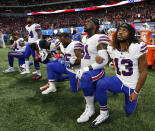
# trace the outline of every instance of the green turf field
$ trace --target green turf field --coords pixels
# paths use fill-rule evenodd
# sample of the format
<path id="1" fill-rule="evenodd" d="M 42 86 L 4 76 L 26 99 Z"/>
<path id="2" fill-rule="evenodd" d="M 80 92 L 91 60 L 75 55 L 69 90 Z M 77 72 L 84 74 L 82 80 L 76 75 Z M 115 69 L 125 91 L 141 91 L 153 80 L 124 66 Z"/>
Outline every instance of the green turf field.
<path id="1" fill-rule="evenodd" d="M 89 126 L 90 124 L 95 118 L 99 113 L 99 108 L 96 102 L 96 113 L 94 117 L 88 122 L 83 124 L 77 124 L 76 120 L 81 114 L 84 110 L 85 105 L 83 96 L 82 92 L 74 93 L 70 92 L 69 85 L 68 81 L 64 82 L 60 82 L 56 84 L 58 89 L 56 93 L 50 94 L 46 96 L 42 96 L 39 87 L 47 83 L 46 69 L 46 65 L 41 65 L 43 79 L 38 81 L 31 81 L 32 74 L 22 76 L 17 72 L 9 74 L 3 74 L 2 71 L 9 67 L 8 66 L 7 53 L 9 49 L 4 49 L 0 48 L 0 131 L 91 131 L 89 130 L 101 131 L 155 131 L 155 72 L 149 71 L 148 74 L 147 80 L 144 86 L 136 109 L 134 114 L 128 117 L 125 114 L 124 109 L 123 111 L 124 98 L 123 94 L 116 95 L 109 93 L 109 99 L 108 103 L 110 114 L 110 119 L 100 127 L 92 130 Z M 107 67 L 106 70 L 108 76 L 114 75 L 114 70 Z M 17 71 L 17 60 L 15 60 L 15 68 Z"/>

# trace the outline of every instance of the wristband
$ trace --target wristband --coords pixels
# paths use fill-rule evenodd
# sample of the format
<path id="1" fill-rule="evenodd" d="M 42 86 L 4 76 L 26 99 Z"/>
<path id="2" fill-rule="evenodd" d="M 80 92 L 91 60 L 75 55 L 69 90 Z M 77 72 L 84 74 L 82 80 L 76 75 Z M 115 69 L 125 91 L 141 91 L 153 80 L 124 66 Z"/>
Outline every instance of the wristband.
<path id="1" fill-rule="evenodd" d="M 134 92 L 137 96 L 138 95 L 140 94 L 138 92 L 134 90 Z"/>

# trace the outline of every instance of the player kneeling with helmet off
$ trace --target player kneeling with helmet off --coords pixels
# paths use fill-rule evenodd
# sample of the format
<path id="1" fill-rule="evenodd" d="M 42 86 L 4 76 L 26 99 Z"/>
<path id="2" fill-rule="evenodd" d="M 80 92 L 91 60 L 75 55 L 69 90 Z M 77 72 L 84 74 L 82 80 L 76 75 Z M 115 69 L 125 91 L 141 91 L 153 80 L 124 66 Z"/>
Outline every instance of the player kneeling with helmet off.
<path id="1" fill-rule="evenodd" d="M 31 44 L 31 47 L 33 51 L 34 49 L 37 55 L 36 56 L 36 61 L 46 64 L 47 64 L 47 70 L 48 84 L 45 85 L 39 88 L 43 91 L 42 94 L 47 94 L 51 92 L 55 92 L 56 91 L 55 84 L 53 84 L 52 78 L 55 77 L 56 77 L 55 81 L 61 81 L 65 79 L 68 79 L 68 76 L 62 76 L 63 73 L 66 73 L 61 70 L 60 69 L 61 68 L 65 69 L 64 65 L 63 67 L 62 65 L 60 68 L 61 63 L 58 63 L 58 60 L 53 60 L 55 59 L 54 57 L 56 53 L 57 57 L 57 59 L 59 59 L 58 56 L 60 56 L 61 55 L 57 54 L 60 46 L 60 41 L 57 39 L 53 40 L 55 41 L 44 40 L 46 39 L 42 39 L 37 41 L 36 42 Z M 53 70 L 57 68 L 60 72 L 61 71 L 63 72 L 58 73 L 57 71 L 57 76 L 53 71 Z M 56 67 L 60 67 L 59 68 L 58 68 Z"/>
<path id="2" fill-rule="evenodd" d="M 86 20 L 84 29 L 86 33 L 87 31 L 88 36 L 84 36 L 82 40 L 83 50 L 83 55 L 81 61 L 81 69 L 77 71 L 77 73 L 76 75 L 80 82 L 79 88 L 83 91 L 86 102 L 85 110 L 82 114 L 77 120 L 78 123 L 81 123 L 86 122 L 93 116 L 95 112 L 94 103 L 94 98 L 96 90 L 96 83 L 97 81 L 105 76 L 104 66 L 106 65 L 108 61 L 108 57 L 106 49 L 108 42 L 109 41 L 107 36 L 105 35 L 97 34 L 98 32 L 99 26 L 99 22 L 98 20 L 94 18 L 91 18 Z M 96 56 L 99 56 L 97 55 L 105 57 L 104 58 L 104 60 L 101 64 L 97 64 L 95 60 Z"/>
<path id="3" fill-rule="evenodd" d="M 66 33 L 61 33 L 58 38 L 54 43 L 51 43 L 45 42 L 41 44 L 40 42 L 40 47 L 43 49 L 48 49 L 53 50 L 57 44 L 58 46 L 59 44 L 59 49 L 63 56 L 62 56 L 56 60 L 52 61 L 51 62 L 47 64 L 47 72 L 49 84 L 42 88 L 40 89 L 45 89 L 45 87 L 47 87 L 46 90 L 43 91 L 42 94 L 48 94 L 51 92 L 55 92 L 56 90 L 56 88 L 55 81 L 59 81 L 60 79 L 60 75 L 61 77 L 62 80 L 62 77 L 67 77 L 69 76 L 70 84 L 70 88 L 72 92 L 76 92 L 77 90 L 77 80 L 75 76 L 75 73 L 79 66 L 81 58 L 81 50 L 82 46 L 80 42 L 78 41 L 74 41 L 72 42 L 68 34 Z M 68 76 L 62 76 L 61 75 L 63 74 L 67 74 Z"/>
<path id="4" fill-rule="evenodd" d="M 109 116 L 108 114 L 107 103 L 108 98 L 107 91 L 110 91 L 116 93 L 124 93 L 125 95 L 125 103 L 124 108 L 126 113 L 129 115 L 133 113 L 136 107 L 136 105 L 138 101 L 139 94 L 142 87 L 145 82 L 147 75 L 147 71 L 146 52 L 148 51 L 147 47 L 144 42 L 139 42 L 139 41 L 135 39 L 135 32 L 134 28 L 130 25 L 126 23 L 125 23 L 118 27 L 118 28 L 115 36 L 112 45 L 107 47 L 107 50 L 110 56 L 114 61 L 116 66 L 116 76 L 109 77 L 105 77 L 99 80 L 97 84 L 96 93 L 96 97 L 99 102 L 100 106 L 100 115 L 96 118 L 92 124 L 92 127 L 95 127 L 104 122 Z M 103 59 L 101 56 L 96 57 L 97 63 L 101 63 Z"/>
<path id="5" fill-rule="evenodd" d="M 82 44 L 78 41 L 72 41 L 68 33 L 62 33 L 59 37 L 60 41 L 61 41 L 64 48 L 64 64 L 66 68 L 69 78 L 70 82 L 70 89 L 73 93 L 74 92 L 78 91 L 78 79 L 76 78 L 76 74 L 77 72 L 80 68 L 81 59 L 82 55 Z"/>
<path id="6" fill-rule="evenodd" d="M 25 43 L 23 38 L 20 38 L 20 34 L 17 32 L 16 31 L 13 35 L 13 36 L 15 40 L 14 44 L 10 47 L 16 51 L 9 51 L 8 54 L 9 68 L 2 72 L 6 73 L 10 73 L 15 71 L 13 66 L 14 62 L 14 58 L 17 58 L 18 59 L 19 67 L 19 71 L 22 72 L 24 68 L 23 66 L 25 63 L 25 55 L 24 57 L 25 51 Z"/>

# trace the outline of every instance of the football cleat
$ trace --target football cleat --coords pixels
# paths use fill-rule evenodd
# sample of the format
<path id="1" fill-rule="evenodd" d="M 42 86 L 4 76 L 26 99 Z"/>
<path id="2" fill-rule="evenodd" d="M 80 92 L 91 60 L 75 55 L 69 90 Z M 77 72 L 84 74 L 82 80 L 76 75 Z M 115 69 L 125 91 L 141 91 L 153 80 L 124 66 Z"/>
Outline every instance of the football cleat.
<path id="1" fill-rule="evenodd" d="M 82 114 L 77 120 L 78 123 L 82 123 L 87 122 L 90 118 L 91 117 L 95 114 L 94 106 L 91 106 L 86 104 L 86 106 L 85 110 Z"/>
<path id="2" fill-rule="evenodd" d="M 45 85 L 41 87 L 40 86 L 40 90 L 44 91 L 45 90 L 48 88 L 49 88 L 49 83 Z"/>
<path id="3" fill-rule="evenodd" d="M 31 72 L 28 70 L 24 70 L 24 71 L 19 74 L 29 74 Z"/>
<path id="4" fill-rule="evenodd" d="M 42 78 L 42 76 L 38 75 L 34 76 L 36 77 L 32 77 L 32 80 L 38 80 Z"/>
<path id="5" fill-rule="evenodd" d="M 33 74 L 37 74 L 37 71 L 35 70 L 31 73 Z"/>
<path id="6" fill-rule="evenodd" d="M 23 64 L 19 66 L 23 68 L 24 68 L 25 70 L 26 66 L 27 65 Z"/>
<path id="7" fill-rule="evenodd" d="M 56 87 L 54 86 L 49 86 L 49 87 L 41 93 L 44 95 L 46 95 L 52 92 L 56 92 Z"/>
<path id="8" fill-rule="evenodd" d="M 21 67 L 19 67 L 18 70 L 20 73 L 24 71 L 24 70 L 26 70 Z"/>
<path id="9" fill-rule="evenodd" d="M 24 64 L 23 64 L 18 67 L 22 67 L 24 70 L 26 67 L 26 65 Z M 31 62 L 30 61 L 29 66 L 32 66 L 33 64 L 33 62 Z"/>
<path id="10" fill-rule="evenodd" d="M 24 65 L 20 65 L 18 69 L 19 72 L 21 72 L 25 71 L 25 69 Z"/>
<path id="11" fill-rule="evenodd" d="M 105 122 L 107 119 L 108 121 L 109 115 L 108 111 L 100 111 L 100 115 L 94 120 L 90 126 L 93 128 L 97 127 L 101 124 Z"/>
<path id="12" fill-rule="evenodd" d="M 2 72 L 5 73 L 11 73 L 15 71 L 13 67 L 9 67 L 9 68 Z"/>

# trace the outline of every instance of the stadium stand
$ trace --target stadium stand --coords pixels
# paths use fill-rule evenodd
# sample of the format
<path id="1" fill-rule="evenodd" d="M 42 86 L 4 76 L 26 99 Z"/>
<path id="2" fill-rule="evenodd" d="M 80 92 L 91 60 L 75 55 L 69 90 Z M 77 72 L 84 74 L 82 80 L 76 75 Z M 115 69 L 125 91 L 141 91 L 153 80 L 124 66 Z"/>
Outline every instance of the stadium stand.
<path id="1" fill-rule="evenodd" d="M 90 16 L 92 16 L 97 18 L 100 20 L 100 24 L 104 24 L 104 22 L 110 22 L 113 27 L 117 27 L 119 25 L 123 22 L 138 22 L 155 21 L 155 11 L 154 4 L 155 3 L 153 1 L 138 3 L 133 4 L 125 5 L 113 8 L 108 8 L 94 11 L 80 12 L 58 14 L 46 15 L 41 15 L 36 17 L 35 20 L 42 25 L 42 29 L 51 29 L 66 27 L 72 27 L 83 26 L 84 22 L 84 20 Z M 19 16 L 13 17 L 8 17 L 7 15 L 5 18 L 3 13 L 0 13 L 0 18 L 1 16 L 0 23 L 1 31 L 6 34 L 12 32 L 12 30 L 17 30 L 23 34 L 24 34 L 24 29 L 26 24 L 24 18 Z M 90 7 L 92 6 L 89 2 L 86 6 L 86 3 L 82 4 L 84 5 L 79 5 L 81 7 Z M 76 8 L 75 6 L 71 4 L 71 7 L 68 3 L 69 8 Z M 99 2 L 98 2 L 98 4 L 103 4 Z M 74 4 L 77 6 L 78 9 L 78 5 Z M 6 14 L 10 14 L 12 13 L 8 13 Z M 28 11 L 27 8 L 26 11 Z"/>

